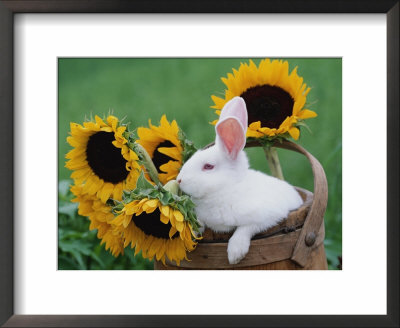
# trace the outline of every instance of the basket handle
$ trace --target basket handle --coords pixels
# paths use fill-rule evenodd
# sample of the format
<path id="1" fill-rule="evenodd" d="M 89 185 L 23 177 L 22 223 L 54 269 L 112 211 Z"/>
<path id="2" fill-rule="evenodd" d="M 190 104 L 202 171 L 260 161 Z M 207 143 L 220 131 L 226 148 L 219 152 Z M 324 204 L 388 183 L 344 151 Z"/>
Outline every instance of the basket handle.
<path id="1" fill-rule="evenodd" d="M 311 165 L 314 178 L 314 199 L 296 244 L 293 251 L 291 259 L 301 266 L 304 267 L 307 263 L 313 250 L 317 246 L 317 239 L 323 242 L 324 238 L 324 214 L 326 209 L 328 197 L 328 189 L 326 176 L 323 168 L 317 159 L 302 147 L 290 141 L 285 140 L 282 142 L 277 142 L 273 145 L 276 147 L 295 151 L 306 156 Z"/>

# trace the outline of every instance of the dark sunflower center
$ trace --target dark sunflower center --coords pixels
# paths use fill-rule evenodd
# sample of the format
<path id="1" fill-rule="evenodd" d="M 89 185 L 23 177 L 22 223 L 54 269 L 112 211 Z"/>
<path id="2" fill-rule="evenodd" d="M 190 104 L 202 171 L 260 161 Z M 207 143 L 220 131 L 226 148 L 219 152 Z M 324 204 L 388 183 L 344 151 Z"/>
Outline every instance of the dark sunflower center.
<path id="1" fill-rule="evenodd" d="M 165 224 L 160 221 L 160 212 L 158 208 L 153 212 L 148 214 L 144 212 L 138 216 L 132 216 L 132 220 L 138 228 L 142 230 L 146 235 L 150 235 L 158 238 L 169 239 L 169 232 L 171 228 L 171 223 Z M 176 238 L 180 235 L 177 231 L 172 238 Z"/>
<path id="2" fill-rule="evenodd" d="M 152 160 L 157 169 L 158 172 L 161 173 L 160 166 L 167 163 L 171 158 L 159 152 L 158 149 L 164 147 L 174 147 L 175 145 L 171 142 L 166 140 L 166 141 L 161 142 L 156 148 L 154 151 Z"/>
<path id="3" fill-rule="evenodd" d="M 249 124 L 257 121 L 261 121 L 261 126 L 271 128 L 279 128 L 280 124 L 285 120 L 287 116 L 292 116 L 294 101 L 288 92 L 278 87 L 267 85 L 263 85 L 250 88 L 240 95 L 245 101 L 248 113 L 248 120 Z"/>
<path id="4" fill-rule="evenodd" d="M 129 173 L 126 169 L 126 161 L 121 154 L 121 150 L 115 147 L 111 142 L 115 140 L 113 132 L 106 132 L 102 131 L 94 134 L 95 135 L 90 136 L 87 144 L 86 153 L 87 160 L 90 167 L 97 176 L 106 182 L 110 182 L 114 184 L 121 182 L 126 179 Z"/>

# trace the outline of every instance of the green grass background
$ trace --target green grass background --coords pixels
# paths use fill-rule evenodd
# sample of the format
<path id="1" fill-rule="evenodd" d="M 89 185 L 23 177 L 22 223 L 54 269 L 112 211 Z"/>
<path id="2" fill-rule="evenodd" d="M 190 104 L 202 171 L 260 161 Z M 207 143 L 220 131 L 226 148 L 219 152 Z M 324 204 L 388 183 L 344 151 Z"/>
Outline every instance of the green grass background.
<path id="1" fill-rule="evenodd" d="M 248 58 L 176 58 L 172 59 L 162 58 L 95 58 L 60 58 L 58 62 L 58 109 L 59 210 L 59 269 L 152 269 L 152 263 L 138 255 L 134 257 L 132 250 L 127 250 L 126 255 L 115 259 L 100 244 L 96 237 L 96 231 L 88 231 L 88 219 L 79 216 L 76 211 L 76 204 L 70 203 L 71 195 L 68 190 L 70 172 L 64 167 L 66 154 L 71 148 L 66 141 L 70 122 L 82 123 L 90 115 L 106 115 L 111 109 L 118 118 L 126 116 L 133 126 L 146 126 L 149 119 L 156 125 L 164 113 L 169 120 L 176 119 L 179 125 L 198 148 L 214 140 L 214 127 L 208 123 L 216 118 L 212 105 L 211 94 L 222 95 L 225 87 L 220 78 L 239 66 L 241 62 L 247 62 Z M 321 163 L 327 175 L 329 190 L 329 199 L 325 217 L 326 229 L 325 245 L 330 269 L 336 269 L 342 252 L 342 61 L 337 58 L 288 58 L 290 70 L 298 65 L 298 73 L 312 89 L 307 98 L 308 108 L 318 113 L 318 117 L 306 121 L 312 132 L 302 128 L 300 140 L 296 141 L 314 155 Z M 285 179 L 292 184 L 313 191 L 313 181 L 311 169 L 307 161 L 303 156 L 293 152 L 279 149 L 279 154 Z M 261 148 L 246 149 L 252 167 L 268 173 L 267 163 Z M 261 60 L 253 57 L 256 64 Z"/>

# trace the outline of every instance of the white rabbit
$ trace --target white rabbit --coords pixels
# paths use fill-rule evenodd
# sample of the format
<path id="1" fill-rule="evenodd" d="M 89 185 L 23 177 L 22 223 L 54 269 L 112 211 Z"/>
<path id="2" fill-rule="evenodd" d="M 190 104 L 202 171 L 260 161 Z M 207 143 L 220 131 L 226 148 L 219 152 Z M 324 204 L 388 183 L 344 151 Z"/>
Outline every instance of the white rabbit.
<path id="1" fill-rule="evenodd" d="M 197 151 L 183 166 L 177 178 L 180 185 L 181 190 L 190 195 L 196 206 L 196 214 L 199 222 L 217 232 L 227 232 L 236 229 L 229 241 L 227 249 L 229 264 L 237 264 L 248 252 L 251 238 L 256 234 L 273 226 L 286 217 L 290 211 L 298 208 L 303 202 L 297 191 L 288 183 L 249 168 L 247 154 L 243 151 L 246 141 L 247 117 L 246 104 L 242 98 L 236 96 L 226 104 L 221 113 L 219 121 L 216 126 L 216 136 L 215 145 L 209 148 Z"/>

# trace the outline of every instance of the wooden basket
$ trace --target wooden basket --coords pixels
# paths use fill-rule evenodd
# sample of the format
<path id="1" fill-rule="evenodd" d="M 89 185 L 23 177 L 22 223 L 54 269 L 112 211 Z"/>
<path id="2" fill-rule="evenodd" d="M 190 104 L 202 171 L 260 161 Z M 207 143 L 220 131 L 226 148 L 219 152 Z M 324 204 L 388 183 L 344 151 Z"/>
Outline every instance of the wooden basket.
<path id="1" fill-rule="evenodd" d="M 327 270 L 326 256 L 323 243 L 325 234 L 324 227 L 324 217 L 328 196 L 327 181 L 323 168 L 316 158 L 300 146 L 289 141 L 285 141 L 281 143 L 277 142 L 274 146 L 298 152 L 306 156 L 311 165 L 314 178 L 314 194 L 301 188 L 296 188 L 305 203 L 298 209 L 290 213 L 287 218 L 278 225 L 253 237 L 250 246 L 248 254 L 238 264 L 230 265 L 227 258 L 227 245 L 231 234 L 221 234 L 213 233 L 210 229 L 206 229 L 201 240 L 194 251 L 188 254 L 189 261 L 181 261 L 179 268 L 173 263 L 167 261 L 167 266 L 158 261 L 154 261 L 154 269 L 159 270 L 211 269 L 268 270 Z M 248 143 L 246 147 L 260 146 L 256 143 Z"/>

